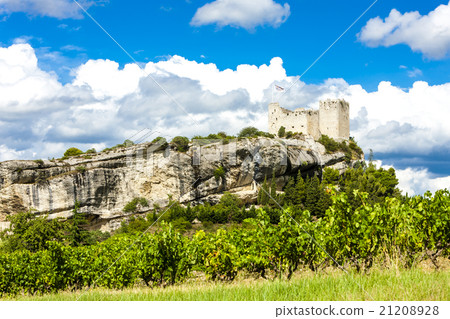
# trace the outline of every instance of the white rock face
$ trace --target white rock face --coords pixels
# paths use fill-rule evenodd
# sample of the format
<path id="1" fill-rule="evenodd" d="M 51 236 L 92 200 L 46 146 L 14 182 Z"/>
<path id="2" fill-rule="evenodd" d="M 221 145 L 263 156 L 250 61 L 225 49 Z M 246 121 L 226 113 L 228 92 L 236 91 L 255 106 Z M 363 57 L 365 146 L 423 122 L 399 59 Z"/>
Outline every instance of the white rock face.
<path id="1" fill-rule="evenodd" d="M 104 153 L 83 155 L 65 160 L 47 161 L 9 161 L 0 163 L 0 223 L 9 214 L 32 209 L 39 213 L 46 213 L 51 218 L 61 217 L 70 218 L 75 202 L 79 203 L 81 212 L 90 214 L 93 226 L 98 228 L 108 223 L 119 224 L 117 220 L 130 215 L 122 210 L 133 198 L 142 197 L 148 200 L 149 208 L 140 208 L 138 214 L 150 209 L 157 203 L 161 208 L 167 205 L 169 195 L 183 203 L 216 202 L 224 191 L 229 191 L 239 196 L 248 204 L 256 201 L 258 186 L 266 176 L 269 180 L 274 172 L 280 189 L 287 181 L 289 176 L 297 174 L 299 167 L 303 173 L 313 172 L 324 166 L 333 166 L 342 170 L 347 167 L 343 153 L 327 155 L 323 146 L 306 135 L 303 140 L 269 139 L 265 138 L 234 140 L 224 145 L 219 142 L 201 146 L 193 144 L 186 153 L 179 153 L 170 147 L 166 149 L 149 143 L 141 144 Z M 225 170 L 223 175 L 217 173 L 220 166 Z"/>

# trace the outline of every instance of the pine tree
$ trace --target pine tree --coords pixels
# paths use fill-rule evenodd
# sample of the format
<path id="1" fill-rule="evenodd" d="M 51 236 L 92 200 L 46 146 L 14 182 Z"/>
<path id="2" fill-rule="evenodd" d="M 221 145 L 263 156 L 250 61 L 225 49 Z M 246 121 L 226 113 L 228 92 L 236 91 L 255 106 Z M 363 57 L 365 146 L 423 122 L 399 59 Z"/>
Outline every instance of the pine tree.
<path id="1" fill-rule="evenodd" d="M 289 205 L 295 205 L 295 195 L 296 191 L 295 184 L 295 179 L 291 177 L 286 185 L 284 189 L 285 197 L 284 196 L 285 202 Z"/>
<path id="2" fill-rule="evenodd" d="M 317 215 L 318 209 L 317 205 L 320 198 L 320 184 L 319 180 L 316 175 L 312 178 L 308 178 L 305 184 L 306 184 L 306 189 L 305 208 L 310 211 L 311 215 Z"/>
<path id="3" fill-rule="evenodd" d="M 297 206 L 302 206 L 305 204 L 306 198 L 306 184 L 301 174 L 301 172 L 299 169 L 298 173 L 295 188 L 294 204 Z"/>
<path id="4" fill-rule="evenodd" d="M 271 205 L 276 206 L 277 206 L 277 192 L 276 194 L 277 186 L 275 176 L 275 172 L 273 172 L 272 181 L 271 179 L 270 194 L 270 199 L 269 201 Z"/>
<path id="5" fill-rule="evenodd" d="M 305 203 L 306 209 L 308 209 L 313 216 L 320 217 L 324 216 L 325 212 L 331 204 L 331 200 L 329 196 L 325 190 L 324 184 L 320 182 L 317 176 L 312 177 L 314 178 L 308 179 L 306 186 L 306 198 Z"/>
<path id="6" fill-rule="evenodd" d="M 71 246 L 79 246 L 88 244 L 89 238 L 88 239 L 89 234 L 85 227 L 88 223 L 85 215 L 78 212 L 79 207 L 79 203 L 75 201 L 73 212 L 73 216 L 68 224 L 68 228 L 69 232 L 68 237 Z"/>
<path id="7" fill-rule="evenodd" d="M 264 181 L 259 191 L 258 196 L 258 204 L 261 205 L 265 205 L 267 204 L 269 200 L 269 195 L 268 197 L 269 192 L 269 188 L 267 184 L 267 177 L 265 177 Z"/>

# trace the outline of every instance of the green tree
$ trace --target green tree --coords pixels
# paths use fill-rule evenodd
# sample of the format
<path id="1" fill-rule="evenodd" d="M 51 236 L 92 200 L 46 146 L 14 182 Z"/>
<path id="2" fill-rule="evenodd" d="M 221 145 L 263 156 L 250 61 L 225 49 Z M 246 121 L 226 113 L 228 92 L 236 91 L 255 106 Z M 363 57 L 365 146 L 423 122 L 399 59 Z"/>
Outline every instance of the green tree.
<path id="1" fill-rule="evenodd" d="M 269 203 L 273 206 L 278 206 L 277 189 L 276 179 L 275 176 L 275 172 L 273 172 L 273 174 L 270 187 L 270 198 Z"/>
<path id="2" fill-rule="evenodd" d="M 218 132 L 217 135 L 217 136 L 222 139 L 226 139 L 228 137 L 226 133 L 227 132 L 220 131 L 222 132 Z"/>
<path id="3" fill-rule="evenodd" d="M 295 189 L 294 201 L 295 205 L 300 206 L 304 206 L 305 200 L 306 202 L 306 185 L 305 181 L 302 176 L 300 169 L 298 172 Z"/>
<path id="4" fill-rule="evenodd" d="M 72 218 L 68 221 L 67 228 L 68 233 L 67 237 L 71 246 L 80 246 L 92 244 L 90 234 L 85 227 L 88 225 L 88 220 L 84 214 L 78 212 L 79 208 L 79 202 L 75 202 Z"/>
<path id="5" fill-rule="evenodd" d="M 68 157 L 77 156 L 83 154 L 83 153 L 80 149 L 73 147 L 68 149 L 67 149 L 64 154 L 64 157 Z"/>
<path id="6" fill-rule="evenodd" d="M 6 251 L 11 252 L 18 250 L 27 250 L 34 252 L 47 249 L 50 241 L 64 242 L 65 238 L 66 225 L 56 219 L 47 220 L 47 216 L 39 216 L 37 217 L 30 211 L 7 216 L 7 219 L 10 223 L 10 227 L 1 233 L 1 237 L 3 242 L 3 247 Z"/>
<path id="7" fill-rule="evenodd" d="M 129 147 L 134 145 L 136 144 L 132 141 L 128 139 L 126 139 L 123 143 L 122 145 L 125 147 Z"/>
<path id="8" fill-rule="evenodd" d="M 284 189 L 285 197 L 284 195 L 284 200 L 286 204 L 291 205 L 295 205 L 295 178 L 291 177 L 290 177 Z"/>
<path id="9" fill-rule="evenodd" d="M 217 168 L 214 172 L 214 176 L 217 181 L 219 181 L 219 179 L 225 179 L 225 174 L 226 176 L 225 170 L 223 166 L 221 166 Z"/>
<path id="10" fill-rule="evenodd" d="M 269 188 L 267 184 L 267 177 L 265 177 L 264 181 L 258 193 L 258 204 L 261 205 L 266 205 L 269 201 Z"/>
<path id="11" fill-rule="evenodd" d="M 318 217 L 324 216 L 325 212 L 331 204 L 330 196 L 326 193 L 324 185 L 320 183 L 319 179 L 316 175 L 312 178 L 307 179 L 306 184 L 306 189 L 305 208 L 310 211 L 311 215 Z"/>
<path id="12" fill-rule="evenodd" d="M 234 221 L 238 222 L 242 221 L 240 217 L 241 217 L 242 213 L 241 207 L 243 207 L 243 205 L 240 199 L 235 195 L 228 192 L 225 192 L 223 196 L 221 198 L 217 208 L 223 210 L 226 215 L 227 221 Z"/>
<path id="13" fill-rule="evenodd" d="M 247 137 L 251 137 L 258 136 L 260 132 L 257 128 L 253 127 L 247 127 L 245 128 L 244 128 L 239 132 L 238 137 L 242 138 Z"/>
<path id="14" fill-rule="evenodd" d="M 281 126 L 278 131 L 278 137 L 282 138 L 283 137 L 285 136 L 286 132 L 286 130 L 284 126 Z"/>
<path id="15" fill-rule="evenodd" d="M 151 143 L 153 144 L 157 144 L 160 145 L 160 148 L 167 148 L 168 144 L 166 139 L 164 137 L 158 136 L 160 137 L 156 137 Z"/>
<path id="16" fill-rule="evenodd" d="M 326 185 L 336 185 L 339 183 L 340 175 L 338 170 L 327 167 L 323 170 L 322 175 L 322 182 Z"/>
<path id="17" fill-rule="evenodd" d="M 383 203 L 386 197 L 400 197 L 400 192 L 397 187 L 398 183 L 394 169 L 390 168 L 386 170 L 382 168 L 377 169 L 374 164 L 371 163 L 367 166 L 361 166 L 357 168 L 348 169 L 341 178 L 339 184 L 341 190 L 347 193 L 349 202 L 355 207 L 361 202 L 353 197 L 353 190 L 359 190 L 368 193 L 368 203 Z"/>

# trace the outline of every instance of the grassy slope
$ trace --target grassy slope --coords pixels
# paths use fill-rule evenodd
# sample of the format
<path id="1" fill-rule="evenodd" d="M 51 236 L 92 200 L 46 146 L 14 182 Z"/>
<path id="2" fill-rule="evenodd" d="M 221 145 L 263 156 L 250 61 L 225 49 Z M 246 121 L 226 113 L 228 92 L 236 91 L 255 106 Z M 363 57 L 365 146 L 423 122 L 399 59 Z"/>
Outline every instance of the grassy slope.
<path id="1" fill-rule="evenodd" d="M 448 268 L 442 271 L 433 271 L 420 269 L 404 270 L 373 270 L 369 275 L 347 275 L 335 270 L 327 274 L 316 274 L 309 272 L 299 272 L 291 281 L 281 280 L 272 281 L 266 280 L 241 279 L 231 283 L 215 283 L 202 280 L 193 280 L 173 287 L 151 289 L 143 287 L 121 290 L 110 290 L 102 288 L 93 289 L 83 294 L 81 291 L 75 292 L 65 292 L 51 295 L 37 296 L 17 296 L 14 300 L 56 301 L 61 300 L 67 301 L 80 299 L 86 301 L 120 301 L 124 300 L 131 301 L 147 300 L 164 301 L 208 301 L 213 300 L 220 301 L 224 300 L 233 301 L 315 300 L 372 300 L 371 296 L 375 300 L 450 300 L 450 272 Z M 364 287 L 365 293 L 360 286 Z"/>

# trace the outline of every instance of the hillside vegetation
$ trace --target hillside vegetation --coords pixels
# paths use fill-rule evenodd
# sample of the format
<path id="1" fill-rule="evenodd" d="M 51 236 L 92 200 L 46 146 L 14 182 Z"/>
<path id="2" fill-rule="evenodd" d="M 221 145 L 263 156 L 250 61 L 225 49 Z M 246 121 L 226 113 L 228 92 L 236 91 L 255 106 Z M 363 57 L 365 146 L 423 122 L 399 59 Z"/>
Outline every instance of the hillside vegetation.
<path id="1" fill-rule="evenodd" d="M 74 217 L 64 222 L 37 216 L 30 212 L 17 213 L 8 217 L 12 227 L 1 233 L 0 252 L 0 295 L 12 297 L 22 294 L 40 294 L 97 287 L 121 289 L 143 286 L 164 287 L 175 285 L 199 276 L 209 282 L 232 282 L 241 276 L 261 280 L 289 280 L 296 277 L 300 270 L 315 273 L 344 269 L 361 274 L 370 273 L 372 268 L 388 269 L 394 264 L 401 269 L 412 269 L 425 260 L 439 270 L 450 253 L 450 194 L 448 189 L 413 197 L 402 196 L 397 188 L 398 181 L 393 169 L 386 170 L 361 162 L 341 175 L 335 170 L 328 168 L 316 175 L 309 176 L 300 172 L 289 180 L 282 193 L 277 188 L 275 176 L 267 176 L 259 191 L 257 206 L 246 206 L 233 194 L 225 193 L 217 205 L 184 206 L 171 198 L 166 210 L 155 205 L 146 216 L 133 216 L 113 234 L 87 231 L 88 216 L 79 213 L 75 202 Z M 132 213 L 149 205 L 145 198 L 134 198 L 122 210 Z M 325 147 L 344 151 L 347 146 L 353 154 L 360 152 L 352 143 L 336 145 L 329 141 L 324 141 Z M 172 141 L 180 151 L 185 151 L 187 139 L 180 138 Z M 254 136 L 260 131 L 246 130 L 242 135 Z M 215 174 L 220 178 L 224 175 L 219 166 Z M 72 149 L 66 156 L 80 153 Z"/>
<path id="2" fill-rule="evenodd" d="M 112 288 L 123 288 L 141 284 L 152 286 L 171 285 L 187 279 L 193 271 L 203 272 L 208 280 L 233 281 L 241 271 L 250 274 L 256 278 L 291 278 L 299 268 L 308 268 L 314 271 L 338 265 L 331 260 L 330 255 L 340 264 L 357 271 L 368 271 L 374 264 L 383 265 L 390 259 L 397 259 L 403 267 L 410 268 L 421 260 L 428 259 L 439 267 L 438 257 L 449 255 L 449 222 L 450 196 L 449 191 L 440 191 L 433 195 L 429 193 L 412 198 L 398 198 L 386 197 L 384 201 L 372 203 L 368 193 L 356 190 L 350 195 L 330 189 L 330 205 L 321 217 L 313 215 L 307 210 L 288 205 L 281 211 L 278 223 L 271 224 L 270 207 L 256 209 L 254 218 L 245 219 L 242 225 L 219 229 L 215 232 L 198 231 L 192 237 L 184 236 L 170 223 L 163 222 L 157 232 L 144 234 L 137 231 L 124 232 L 96 244 L 83 243 L 79 246 L 60 241 L 56 238 L 47 238 L 45 245 L 15 246 L 17 250 L 1 253 L 0 258 L 0 292 L 5 295 L 23 293 L 46 293 L 69 289 L 80 289 L 92 286 Z M 6 234 L 5 243 L 11 239 Z"/>

